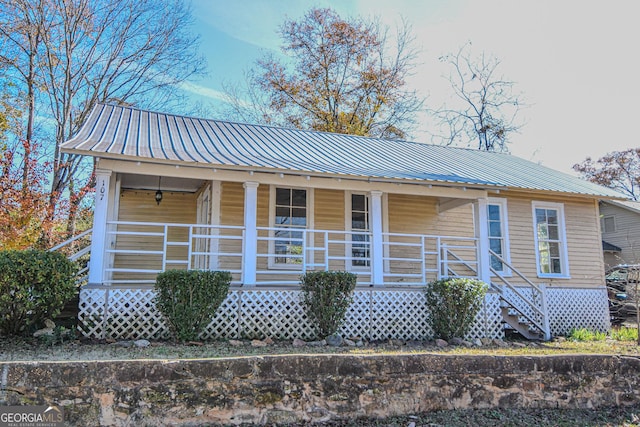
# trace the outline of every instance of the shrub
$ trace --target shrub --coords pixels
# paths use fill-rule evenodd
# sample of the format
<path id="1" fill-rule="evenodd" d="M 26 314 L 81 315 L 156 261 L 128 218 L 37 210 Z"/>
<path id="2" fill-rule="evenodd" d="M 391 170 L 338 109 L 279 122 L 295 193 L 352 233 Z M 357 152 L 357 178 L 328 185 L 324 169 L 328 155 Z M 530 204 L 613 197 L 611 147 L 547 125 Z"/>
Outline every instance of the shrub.
<path id="1" fill-rule="evenodd" d="M 429 283 L 426 288 L 426 301 L 430 314 L 428 320 L 436 338 L 448 340 L 455 337 L 462 338 L 468 333 L 481 306 L 488 288 L 487 284 L 479 280 L 462 278 L 449 278 Z"/>
<path id="2" fill-rule="evenodd" d="M 192 341 L 196 340 L 205 327 L 210 323 L 217 310 L 227 296 L 231 279 L 231 273 L 224 271 L 176 270 L 169 270 L 158 275 L 156 281 L 156 295 L 155 299 L 156 305 L 167 320 L 173 338 L 179 341 Z"/>
<path id="3" fill-rule="evenodd" d="M 63 254 L 52 252 L 36 250 L 26 250 L 22 251 L 0 251 L 0 335 L 15 335 L 28 334 L 41 325 L 46 318 L 52 318 L 59 314 L 66 303 L 73 298 L 77 291 L 75 280 L 77 269 L 76 264 L 68 260 Z"/>
<path id="4" fill-rule="evenodd" d="M 332 271 L 328 272 L 309 272 L 301 277 L 301 287 L 303 294 L 303 303 L 307 315 L 314 324 L 320 338 L 324 338 L 335 333 L 340 326 L 351 302 L 357 279 L 357 275 L 347 272 Z"/>

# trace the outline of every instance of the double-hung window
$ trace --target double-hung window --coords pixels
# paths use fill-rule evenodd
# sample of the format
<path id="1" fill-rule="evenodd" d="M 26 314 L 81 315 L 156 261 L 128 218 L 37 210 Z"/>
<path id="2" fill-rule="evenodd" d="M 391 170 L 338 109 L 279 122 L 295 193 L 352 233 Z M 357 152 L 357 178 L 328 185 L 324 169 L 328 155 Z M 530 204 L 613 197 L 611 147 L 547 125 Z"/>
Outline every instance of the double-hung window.
<path id="1" fill-rule="evenodd" d="M 302 265 L 303 260 L 304 240 L 304 231 L 307 227 L 308 219 L 307 190 L 303 189 L 287 188 L 276 187 L 274 197 L 275 211 L 274 220 L 272 225 L 273 229 L 274 243 L 273 242 L 274 253 L 272 265 L 284 267 L 289 266 L 293 267 Z"/>
<path id="2" fill-rule="evenodd" d="M 511 273 L 508 268 L 501 260 L 501 259 L 508 263 L 510 260 L 508 248 L 509 248 L 506 199 L 490 198 L 487 207 L 488 234 L 489 244 L 489 249 L 493 252 L 490 256 L 490 263 L 492 270 L 501 275 L 507 275 Z"/>
<path id="3" fill-rule="evenodd" d="M 558 203 L 538 202 L 533 202 L 534 235 L 536 247 L 536 257 L 538 269 L 538 275 L 541 277 L 569 277 L 563 205 Z"/>
<path id="4" fill-rule="evenodd" d="M 370 267 L 370 237 L 369 214 L 369 197 L 364 194 L 351 194 L 351 219 L 350 217 L 351 241 L 350 250 L 351 266 L 356 268 L 361 267 Z"/>

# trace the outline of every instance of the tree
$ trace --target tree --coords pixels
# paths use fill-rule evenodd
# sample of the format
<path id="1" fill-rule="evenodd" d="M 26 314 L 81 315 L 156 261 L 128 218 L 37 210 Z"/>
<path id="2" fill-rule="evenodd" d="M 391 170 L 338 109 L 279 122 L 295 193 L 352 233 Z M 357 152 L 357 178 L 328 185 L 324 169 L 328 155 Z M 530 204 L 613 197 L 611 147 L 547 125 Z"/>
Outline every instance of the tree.
<path id="1" fill-rule="evenodd" d="M 0 0 L 0 43 L 3 48 L 0 59 L 8 68 L 5 79 L 17 81 L 19 86 L 27 89 L 36 87 L 41 93 L 34 94 L 36 101 L 28 104 L 26 117 L 44 116 L 54 121 L 55 144 L 52 149 L 52 180 L 48 200 L 50 214 L 57 213 L 62 196 L 68 193 L 68 232 L 73 233 L 76 215 L 84 197 L 92 187 L 92 166 L 78 156 L 60 153 L 60 145 L 77 131 L 95 105 L 100 102 L 131 104 L 152 108 L 167 104 L 169 97 L 174 97 L 177 84 L 193 76 L 203 74 L 204 62 L 197 52 L 197 38 L 187 32 L 191 19 L 191 12 L 182 0 Z M 18 138 L 32 142 L 32 135 L 20 134 Z"/>
<path id="2" fill-rule="evenodd" d="M 640 194 L 640 148 L 632 148 L 622 151 L 615 151 L 608 153 L 594 162 L 589 156 L 581 163 L 573 165 L 573 169 L 589 181 L 618 191 L 629 196 L 633 200 L 639 200 Z"/>
<path id="3" fill-rule="evenodd" d="M 298 128 L 387 138 L 404 137 L 412 122 L 414 114 L 422 105 L 415 92 L 407 89 L 405 79 L 413 71 L 416 52 L 411 46 L 413 40 L 407 24 L 398 30 L 393 54 L 389 53 L 387 33 L 377 22 L 366 22 L 361 19 L 343 19 L 332 9 L 311 9 L 298 21 L 286 21 L 279 30 L 283 41 L 282 50 L 288 61 L 282 61 L 271 54 L 257 61 L 255 70 L 246 75 L 247 89 L 227 85 L 225 89 L 231 109 L 227 113 L 231 118 Z"/>
<path id="4" fill-rule="evenodd" d="M 518 132 L 522 126 L 517 120 L 518 111 L 524 104 L 520 95 L 513 91 L 515 83 L 498 74 L 499 60 L 483 53 L 477 57 L 473 57 L 470 51 L 471 44 L 469 43 L 459 49 L 457 53 L 444 56 L 440 59 L 451 67 L 451 72 L 447 78 L 453 91 L 453 104 L 429 110 L 442 132 L 433 135 L 444 144 L 451 145 L 477 146 L 478 150 L 507 152 L 511 135 Z"/>
<path id="5" fill-rule="evenodd" d="M 0 101 L 0 195 L 0 250 L 33 248 L 39 246 L 43 235 L 50 235 L 55 224 L 47 219 L 51 217 L 48 213 L 46 176 L 50 171 L 50 164 L 39 161 L 41 148 L 35 144 L 25 140 L 18 141 L 7 138 L 8 130 L 17 128 L 21 119 L 21 110 L 17 109 L 5 96 Z"/>

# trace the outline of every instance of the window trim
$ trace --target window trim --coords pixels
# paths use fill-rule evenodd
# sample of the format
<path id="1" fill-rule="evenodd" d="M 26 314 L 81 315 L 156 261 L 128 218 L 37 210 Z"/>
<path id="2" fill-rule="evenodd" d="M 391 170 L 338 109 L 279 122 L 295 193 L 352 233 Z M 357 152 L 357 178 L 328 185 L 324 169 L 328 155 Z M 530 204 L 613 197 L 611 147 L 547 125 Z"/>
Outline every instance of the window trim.
<path id="1" fill-rule="evenodd" d="M 300 187 L 296 186 L 273 184 L 269 184 L 269 231 L 268 233 L 270 240 L 268 241 L 267 264 L 268 269 L 279 270 L 303 270 L 303 264 L 298 265 L 292 264 L 283 264 L 275 262 L 276 255 L 275 252 L 275 235 L 274 231 L 275 227 L 276 207 L 276 188 L 302 190 L 306 190 L 306 196 L 307 224 L 304 230 L 312 230 L 314 222 L 314 193 L 313 188 Z M 307 264 L 314 263 L 314 251 L 308 249 L 309 245 L 307 241 Z"/>
<path id="2" fill-rule="evenodd" d="M 488 197 L 487 200 L 487 210 L 489 205 L 500 205 L 501 221 L 501 229 L 504 245 L 502 257 L 508 264 L 511 264 L 510 248 L 509 231 L 507 198 Z M 505 265 L 503 271 L 498 273 L 502 277 L 512 277 L 512 271 L 509 267 Z M 489 215 L 487 211 L 487 244 L 490 248 L 489 241 L 491 237 L 489 235 Z M 494 276 L 493 271 L 490 275 Z M 491 258 L 489 258 L 490 263 Z"/>
<path id="3" fill-rule="evenodd" d="M 553 278 L 570 279 L 570 275 L 568 253 L 564 207 L 563 203 L 536 201 L 532 201 L 532 228 L 534 240 L 534 248 L 537 274 L 539 278 Z M 559 238 L 560 247 L 559 249 L 562 273 L 543 273 L 541 270 L 538 234 L 536 228 L 536 209 L 551 209 L 556 210 L 558 214 Z"/>
<path id="4" fill-rule="evenodd" d="M 602 222 L 601 226 L 603 235 L 605 233 L 609 234 L 611 233 L 615 233 L 617 229 L 617 225 L 615 217 L 615 215 L 603 215 L 602 218 Z M 613 222 L 613 230 L 606 231 L 606 220 L 610 218 Z"/>
<path id="5" fill-rule="evenodd" d="M 361 195 L 365 196 L 368 204 L 367 210 L 368 214 L 367 220 L 369 225 L 368 233 L 372 233 L 370 225 L 372 220 L 370 193 L 365 191 L 353 191 L 348 190 L 344 191 L 345 197 L 345 240 L 351 235 L 348 233 L 352 231 L 352 195 Z M 370 266 L 354 266 L 351 259 L 352 251 L 352 241 L 345 242 L 345 271 L 364 272 L 370 272 L 372 268 L 371 249 L 372 240 L 370 237 L 369 244 L 369 260 Z"/>

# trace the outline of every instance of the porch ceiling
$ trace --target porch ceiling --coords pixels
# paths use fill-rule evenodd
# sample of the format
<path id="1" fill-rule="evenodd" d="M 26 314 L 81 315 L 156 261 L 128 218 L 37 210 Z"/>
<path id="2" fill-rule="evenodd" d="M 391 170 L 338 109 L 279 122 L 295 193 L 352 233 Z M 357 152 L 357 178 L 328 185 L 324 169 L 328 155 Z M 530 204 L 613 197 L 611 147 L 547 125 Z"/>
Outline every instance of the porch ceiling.
<path id="1" fill-rule="evenodd" d="M 160 183 L 160 189 L 164 191 L 171 191 L 194 192 L 201 188 L 204 183 L 204 181 L 200 179 L 194 179 L 162 176 Z M 121 174 L 121 185 L 123 188 L 144 190 L 157 190 L 159 185 L 158 176 L 143 175 L 137 174 Z"/>

